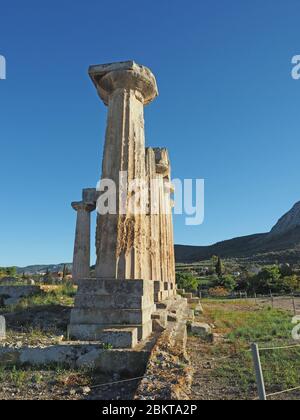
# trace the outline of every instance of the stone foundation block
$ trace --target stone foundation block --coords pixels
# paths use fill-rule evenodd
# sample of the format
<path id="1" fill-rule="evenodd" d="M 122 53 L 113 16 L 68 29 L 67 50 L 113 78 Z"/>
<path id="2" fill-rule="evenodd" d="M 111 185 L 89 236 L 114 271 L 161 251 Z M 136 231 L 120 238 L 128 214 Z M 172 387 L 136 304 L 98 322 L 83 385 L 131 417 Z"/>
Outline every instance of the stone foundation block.
<path id="1" fill-rule="evenodd" d="M 100 324 L 118 324 L 123 326 L 131 324 L 143 324 L 150 320 L 152 314 L 156 309 L 154 305 L 153 305 L 145 309 L 110 309 L 80 308 L 76 308 L 72 310 L 71 317 L 71 324 L 76 324 L 80 323 L 87 324 L 95 324 L 95 320 Z"/>
<path id="2" fill-rule="evenodd" d="M 170 314 L 172 313 L 168 314 L 167 319 L 169 322 L 177 322 L 178 320 L 178 318 L 176 314 Z"/>
<path id="3" fill-rule="evenodd" d="M 100 341 L 101 336 L 103 331 L 110 330 L 115 330 L 119 331 L 123 329 L 127 330 L 130 329 L 137 329 L 137 336 L 138 340 L 145 340 L 151 335 L 152 331 L 152 319 L 146 323 L 141 325 L 137 324 L 133 325 L 129 325 L 111 324 L 109 326 L 106 324 L 70 324 L 68 328 L 70 338 L 74 340 L 85 341 Z M 115 348 L 124 348 L 118 345 L 115 345 Z"/>
<path id="4" fill-rule="evenodd" d="M 78 281 L 78 291 L 75 301 L 75 306 L 71 313 L 71 319 L 69 329 L 70 334 L 74 339 L 95 341 L 95 336 L 101 339 L 101 330 L 137 329 L 138 340 L 146 339 L 152 332 L 152 322 L 151 315 L 156 309 L 154 302 L 154 289 L 152 281 L 136 280 L 130 280 L 98 279 L 84 279 Z M 126 347 L 131 343 L 127 332 L 127 338 L 122 334 L 122 342 L 125 342 Z M 115 344 L 117 349 L 122 345 Z M 136 344 L 134 339 L 131 341 Z"/>
<path id="5" fill-rule="evenodd" d="M 154 298 L 155 302 L 161 302 L 167 300 L 169 297 L 169 291 L 163 291 L 155 293 Z"/>
<path id="6" fill-rule="evenodd" d="M 51 346 L 43 348 L 39 347 L 28 347 L 20 348 L 0 347 L 0 366 L 26 366 L 30 365 L 34 366 L 61 365 L 65 365 L 72 368 L 87 368 L 94 369 L 104 374 L 118 374 L 122 376 L 130 378 L 144 375 L 151 349 L 144 348 L 140 350 L 124 349 L 125 350 L 113 349 L 107 350 L 96 344 L 70 344 Z"/>
<path id="7" fill-rule="evenodd" d="M 75 299 L 75 307 L 86 308 L 103 309 L 103 310 L 112 308 L 119 309 L 142 309 L 150 307 L 153 303 L 153 296 L 132 296 L 127 294 L 121 293 L 117 293 L 112 295 L 86 294 L 82 293 L 78 293 Z"/>
<path id="8" fill-rule="evenodd" d="M 200 302 L 200 298 L 194 297 L 193 298 L 189 298 L 188 300 L 188 304 L 199 304 Z"/>
<path id="9" fill-rule="evenodd" d="M 198 316 L 203 314 L 204 312 L 204 310 L 201 304 L 198 304 L 195 308 L 194 310 L 195 316 Z"/>
<path id="10" fill-rule="evenodd" d="M 162 332 L 166 330 L 166 325 L 163 325 L 160 320 L 156 319 L 155 318 L 152 322 L 152 327 L 154 332 L 162 333 Z"/>
<path id="11" fill-rule="evenodd" d="M 193 294 L 191 293 L 184 293 L 182 294 L 184 298 L 191 299 L 193 298 Z"/>
<path id="12" fill-rule="evenodd" d="M 74 324 L 69 327 L 69 335 L 71 339 L 73 338 L 79 339 L 84 341 L 90 339 L 91 336 L 94 335 L 94 341 L 99 341 L 102 343 L 117 349 L 118 348 L 133 348 L 137 345 L 138 341 L 138 332 L 137 328 L 109 329 L 103 329 L 97 325 L 92 326 L 83 324 L 79 325 Z"/>
<path id="13" fill-rule="evenodd" d="M 139 296 L 137 297 L 146 296 L 153 296 L 153 281 L 137 280 L 119 280 L 108 278 L 98 279 L 100 278 L 88 278 L 78 280 L 78 293 L 83 294 L 89 294 L 97 296 L 109 296 L 116 295 Z"/>
<path id="14" fill-rule="evenodd" d="M 172 297 L 176 296 L 177 292 L 175 283 L 168 282 L 154 281 L 154 299 L 156 303 L 164 301 Z"/>
<path id="15" fill-rule="evenodd" d="M 160 324 L 164 327 L 168 326 L 167 325 L 168 320 L 167 319 L 167 315 L 168 315 L 166 310 L 161 310 L 154 312 L 152 315 L 152 320 L 156 320 L 160 322 Z"/>
<path id="16" fill-rule="evenodd" d="M 194 335 L 196 335 L 206 340 L 211 340 L 212 336 L 212 332 L 211 328 L 208 324 L 204 323 L 198 323 L 194 322 L 196 323 L 192 323 L 190 327 L 190 332 Z"/>

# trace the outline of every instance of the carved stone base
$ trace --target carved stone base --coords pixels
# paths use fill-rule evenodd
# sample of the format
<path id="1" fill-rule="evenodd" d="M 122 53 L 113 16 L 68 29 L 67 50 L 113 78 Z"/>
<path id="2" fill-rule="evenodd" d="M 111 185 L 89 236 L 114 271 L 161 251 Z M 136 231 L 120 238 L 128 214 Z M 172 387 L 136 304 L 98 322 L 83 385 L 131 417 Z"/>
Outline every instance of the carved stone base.
<path id="1" fill-rule="evenodd" d="M 156 309 L 154 302 L 154 293 L 153 282 L 148 280 L 135 280 L 95 279 L 89 279 L 78 280 L 78 292 L 75 299 L 75 306 L 71 313 L 71 319 L 69 327 L 69 332 L 70 338 L 78 340 L 100 341 L 104 341 L 108 344 L 114 344 L 108 342 L 108 337 L 122 335 L 127 348 L 134 347 L 136 343 L 136 333 L 138 340 L 145 340 L 152 332 L 152 324 L 151 315 Z"/>
<path id="2" fill-rule="evenodd" d="M 155 303 L 162 302 L 168 299 L 176 296 L 177 294 L 176 284 L 171 282 L 154 281 L 154 301 Z"/>

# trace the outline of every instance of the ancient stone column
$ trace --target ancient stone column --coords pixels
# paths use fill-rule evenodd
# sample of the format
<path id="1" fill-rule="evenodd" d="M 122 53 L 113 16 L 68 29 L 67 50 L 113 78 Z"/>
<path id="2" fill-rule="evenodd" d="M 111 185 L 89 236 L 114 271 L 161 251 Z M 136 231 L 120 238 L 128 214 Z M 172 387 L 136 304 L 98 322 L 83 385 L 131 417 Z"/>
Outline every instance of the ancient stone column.
<path id="1" fill-rule="evenodd" d="M 147 280 L 151 278 L 151 270 L 149 262 L 149 257 L 150 250 L 147 246 L 147 231 L 146 214 L 133 214 L 128 205 L 133 196 L 128 187 L 123 191 L 125 196 L 125 214 L 119 214 L 120 206 L 120 186 L 119 182 L 120 172 L 125 173 L 125 180 L 128 186 L 134 180 L 146 181 L 145 154 L 144 106 L 150 103 L 158 94 L 156 80 L 150 70 L 133 62 L 110 64 L 90 67 L 90 75 L 96 87 L 101 98 L 108 107 L 108 118 L 102 170 L 102 179 L 111 179 L 117 187 L 117 193 L 116 214 L 98 215 L 96 249 L 97 253 L 96 274 L 97 278 L 128 279 L 140 279 Z"/>
<path id="2" fill-rule="evenodd" d="M 150 205 L 149 212 L 149 216 L 147 217 L 148 225 L 148 246 L 151 251 L 150 255 L 151 279 L 155 281 L 160 282 L 162 269 L 161 271 L 162 262 L 161 264 L 160 243 L 160 217 L 159 212 L 160 208 L 159 203 L 159 187 L 157 179 L 155 156 L 153 148 L 146 148 L 146 173 L 148 178 L 149 194 L 149 201 Z"/>
<path id="3" fill-rule="evenodd" d="M 153 192 L 146 192 L 152 177 L 157 178 L 157 168 L 154 149 L 145 153 L 144 106 L 150 103 L 158 94 L 155 78 L 149 69 L 131 62 L 92 66 L 88 71 L 104 104 L 108 106 L 108 116 L 102 170 L 102 182 L 100 186 L 111 184 L 116 191 L 114 212 L 105 213 L 102 199 L 112 197 L 105 189 L 97 191 L 84 190 L 83 201 L 96 198 L 98 215 L 97 220 L 96 245 L 97 258 L 95 278 L 79 280 L 75 304 L 71 314 L 69 329 L 70 337 L 79 340 L 99 341 L 112 345 L 117 348 L 134 348 L 138 340 L 146 339 L 152 332 L 152 315 L 156 309 L 154 302 L 155 294 L 158 302 L 168 297 L 168 290 L 161 290 L 163 271 L 165 283 L 168 278 L 169 257 L 168 252 L 168 241 L 172 242 L 167 233 L 168 227 L 165 214 L 160 215 L 163 192 L 163 174 L 158 174 L 161 182 Z M 152 213 L 143 205 L 157 202 L 157 214 Z M 87 249 L 87 234 L 78 234 L 78 242 L 85 243 L 84 248 Z M 139 188 L 131 189 L 132 182 L 139 184 Z M 140 195 L 144 188 L 146 197 Z M 165 245 L 161 253 L 161 243 Z M 159 287 L 154 289 L 157 282 Z"/>
<path id="4" fill-rule="evenodd" d="M 74 250 L 73 261 L 73 266 L 72 275 L 75 282 L 80 279 L 86 278 L 90 276 L 90 215 L 91 211 L 95 210 L 95 205 L 82 202 L 73 202 L 72 205 L 73 209 L 77 212 L 77 216 L 76 229 Z"/>
<path id="5" fill-rule="evenodd" d="M 148 231 L 148 241 L 151 252 L 150 266 L 151 268 L 151 277 L 155 284 L 155 301 L 159 302 L 175 295 L 176 290 L 175 281 L 175 264 L 174 247 L 173 228 L 172 211 L 173 203 L 171 199 L 171 194 L 175 191 L 171 183 L 171 167 L 167 149 L 163 148 L 146 148 L 146 172 L 148 179 L 151 210 L 147 220 L 149 226 Z"/>

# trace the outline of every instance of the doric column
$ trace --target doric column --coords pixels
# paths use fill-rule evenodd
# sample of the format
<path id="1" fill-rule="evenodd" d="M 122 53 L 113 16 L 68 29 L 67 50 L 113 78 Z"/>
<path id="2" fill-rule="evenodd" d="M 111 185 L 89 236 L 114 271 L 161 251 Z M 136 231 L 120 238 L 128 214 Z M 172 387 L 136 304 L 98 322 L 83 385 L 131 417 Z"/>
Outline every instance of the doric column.
<path id="1" fill-rule="evenodd" d="M 133 195 L 128 187 L 132 181 L 138 180 L 146 182 L 145 153 L 144 114 L 144 106 L 151 102 L 158 94 L 155 78 L 150 70 L 133 62 L 126 62 L 108 65 L 92 66 L 89 73 L 101 98 L 108 107 L 108 117 L 102 171 L 102 178 L 113 180 L 117 188 L 116 206 L 117 214 L 98 215 L 96 243 L 97 258 L 96 269 L 96 276 L 101 278 L 124 279 L 149 279 L 151 275 L 149 267 L 149 250 L 147 246 L 147 230 L 146 215 L 131 212 L 128 204 Z M 122 191 L 125 198 L 125 213 L 120 215 L 120 202 L 119 198 L 120 188 L 119 180 L 120 172 L 126 173 L 127 187 Z"/>
<path id="2" fill-rule="evenodd" d="M 150 251 L 150 257 L 151 279 L 155 281 L 161 281 L 161 271 L 162 262 L 161 264 L 160 241 L 160 220 L 159 209 L 160 211 L 159 202 L 159 187 L 157 178 L 156 167 L 155 154 L 153 148 L 146 148 L 146 171 L 148 179 L 149 193 L 149 202 L 150 204 L 148 220 L 148 247 Z"/>
<path id="3" fill-rule="evenodd" d="M 75 282 L 80 279 L 86 278 L 90 276 L 90 215 L 91 211 L 95 210 L 95 206 L 96 205 L 82 202 L 73 202 L 72 205 L 73 209 L 77 212 L 76 230 L 75 239 L 73 261 L 73 266 L 72 275 Z"/>
<path id="4" fill-rule="evenodd" d="M 173 193 L 173 187 L 171 183 L 171 169 L 169 157 L 167 149 L 163 148 L 155 148 L 154 150 L 155 154 L 156 172 L 159 182 L 159 224 L 160 228 L 159 239 L 160 258 L 163 262 L 161 265 L 161 279 L 163 290 L 167 292 L 171 297 L 175 292 L 172 291 L 175 289 L 175 263 L 174 246 L 173 227 L 171 194 Z"/>

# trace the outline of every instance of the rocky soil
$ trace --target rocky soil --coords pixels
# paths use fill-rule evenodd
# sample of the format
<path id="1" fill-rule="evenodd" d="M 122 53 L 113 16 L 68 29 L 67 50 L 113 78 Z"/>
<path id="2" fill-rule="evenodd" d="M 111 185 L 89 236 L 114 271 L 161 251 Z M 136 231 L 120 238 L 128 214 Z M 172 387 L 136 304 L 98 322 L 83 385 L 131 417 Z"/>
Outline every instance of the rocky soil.
<path id="1" fill-rule="evenodd" d="M 82 372 L 59 369 L 51 370 L 40 370 L 36 371 L 31 369 L 16 369 L 4 370 L 0 368 L 0 400 L 132 400 L 137 387 L 137 381 L 123 382 L 112 385 L 100 385 L 115 381 L 119 381 L 120 377 L 111 378 L 87 372 Z"/>

